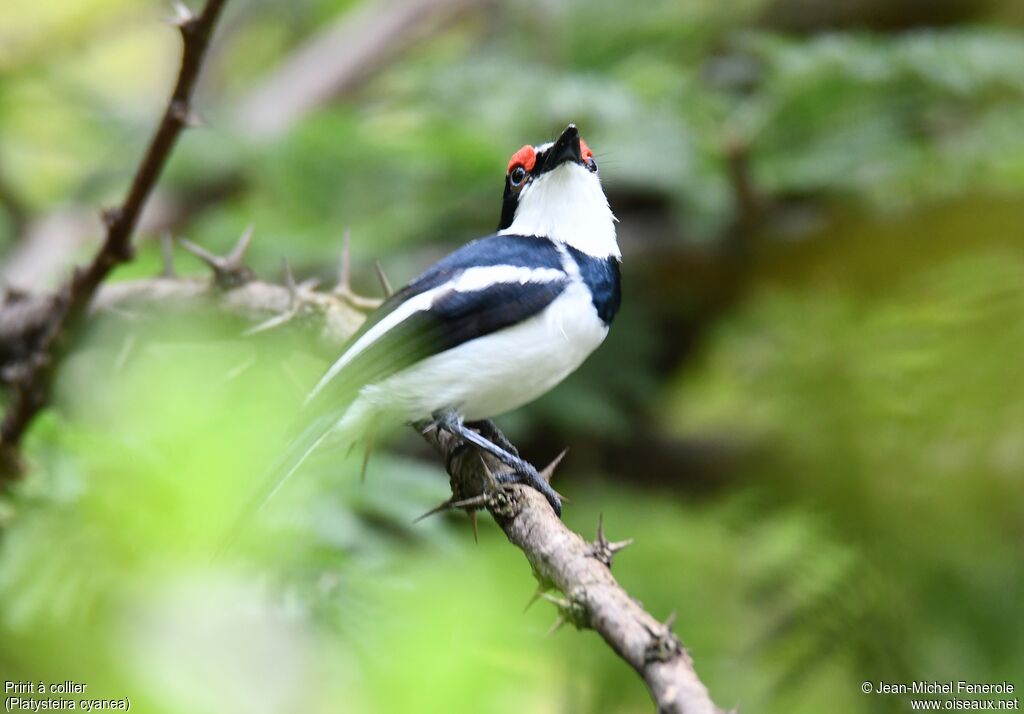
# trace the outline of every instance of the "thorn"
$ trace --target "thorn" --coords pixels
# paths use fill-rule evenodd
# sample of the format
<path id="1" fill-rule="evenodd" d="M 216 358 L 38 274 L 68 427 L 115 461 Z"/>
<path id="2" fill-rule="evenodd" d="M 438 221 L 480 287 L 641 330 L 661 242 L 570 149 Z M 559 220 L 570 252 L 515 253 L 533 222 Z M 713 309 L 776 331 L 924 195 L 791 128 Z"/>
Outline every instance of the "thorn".
<path id="1" fill-rule="evenodd" d="M 184 100 L 173 100 L 170 106 L 170 114 L 175 120 L 184 125 L 188 124 L 190 115 L 192 112 L 191 108 L 188 102 Z"/>
<path id="2" fill-rule="evenodd" d="M 610 542 L 605 535 L 602 512 L 599 516 L 596 539 L 589 547 L 589 554 L 610 568 L 615 554 L 633 543 L 635 539 L 628 539 L 616 542 Z"/>
<path id="3" fill-rule="evenodd" d="M 473 530 L 474 542 L 478 544 L 479 540 L 478 521 L 478 515 L 476 510 L 467 510 L 467 514 L 469 517 L 470 522 Z"/>
<path id="4" fill-rule="evenodd" d="M 678 614 L 677 611 L 673 610 L 666 619 L 663 624 L 666 630 L 670 632 L 672 631 L 675 623 L 676 623 Z"/>
<path id="5" fill-rule="evenodd" d="M 244 360 L 236 366 L 228 370 L 225 374 L 222 381 L 226 383 L 236 379 L 254 365 L 257 361 L 255 357 L 251 357 Z"/>
<path id="6" fill-rule="evenodd" d="M 530 607 L 540 599 L 548 590 L 539 582 L 523 610 L 524 613 L 528 611 Z"/>
<path id="7" fill-rule="evenodd" d="M 192 254 L 213 269 L 216 269 L 217 264 L 221 259 L 209 252 L 204 248 L 185 238 L 179 238 L 178 241 L 184 247 L 186 251 Z"/>
<path id="8" fill-rule="evenodd" d="M 342 245 L 338 273 L 336 291 L 347 292 L 351 292 L 351 231 L 350 227 L 346 227 L 342 237 Z"/>
<path id="9" fill-rule="evenodd" d="M 484 489 L 485 493 L 492 493 L 500 487 L 488 465 L 483 454 L 478 452 L 480 461 L 484 475 Z"/>
<path id="10" fill-rule="evenodd" d="M 608 548 L 613 555 L 631 545 L 636 541 L 632 537 L 621 541 L 613 542 L 608 543 Z"/>
<path id="11" fill-rule="evenodd" d="M 136 341 L 134 335 L 129 335 L 125 340 L 115 360 L 114 367 L 115 374 L 121 372 L 128 360 L 134 350 Z"/>
<path id="12" fill-rule="evenodd" d="M 474 508 L 485 507 L 489 496 L 485 494 L 453 502 L 451 505 L 452 508 Z"/>
<path id="13" fill-rule="evenodd" d="M 293 319 L 295 315 L 294 311 L 290 309 L 281 314 L 272 317 L 242 332 L 243 336 L 249 337 L 275 328 L 287 323 Z"/>
<path id="14" fill-rule="evenodd" d="M 385 273 L 379 260 L 375 260 L 374 263 L 378 278 L 380 282 L 385 295 L 385 297 L 391 297 L 394 292 L 390 282 Z"/>
<path id="15" fill-rule="evenodd" d="M 668 661 L 681 653 L 685 654 L 684 648 L 672 630 L 677 618 L 677 613 L 673 610 L 664 623 L 660 623 L 658 628 L 651 627 L 646 622 L 642 623 L 652 639 L 645 648 L 644 658 L 646 662 L 657 661 Z"/>
<path id="16" fill-rule="evenodd" d="M 351 287 L 351 230 L 346 227 L 342 239 L 342 247 L 339 265 L 337 284 L 332 292 L 355 308 L 365 310 L 371 310 L 380 306 L 382 300 L 368 298 L 357 294 Z"/>
<path id="17" fill-rule="evenodd" d="M 176 275 L 174 266 L 173 245 L 174 240 L 172 236 L 169 232 L 163 232 L 160 237 L 160 243 L 162 266 L 160 276 L 166 278 L 172 278 Z"/>
<path id="18" fill-rule="evenodd" d="M 208 127 L 207 123 L 199 113 L 194 108 L 190 108 L 182 120 L 186 128 L 191 128 L 196 129 Z"/>
<path id="19" fill-rule="evenodd" d="M 241 266 L 244 256 L 252 242 L 254 231 L 254 225 L 250 224 L 246 228 L 227 257 L 228 262 Z"/>
<path id="20" fill-rule="evenodd" d="M 318 284 L 318 280 L 312 279 L 297 284 L 287 258 L 282 258 L 282 269 L 285 285 L 289 298 L 288 308 L 283 312 L 247 330 L 243 334 L 248 336 L 271 329 L 287 323 L 301 314 L 304 303 L 304 293 L 314 290 Z"/>
<path id="21" fill-rule="evenodd" d="M 290 264 L 286 257 L 282 259 L 282 271 L 284 276 L 285 286 L 287 288 L 292 303 L 296 302 L 297 294 L 297 287 L 294 275 L 291 269 Z"/>
<path id="22" fill-rule="evenodd" d="M 471 498 L 460 500 L 449 499 L 414 519 L 412 523 L 417 523 L 429 517 L 448 510 L 463 508 L 475 508 L 484 506 L 486 503 L 486 496 L 476 496 Z"/>
<path id="23" fill-rule="evenodd" d="M 107 230 L 111 229 L 121 218 L 122 214 L 122 209 L 119 207 L 109 207 L 102 210 L 100 215 L 102 223 Z"/>
<path id="24" fill-rule="evenodd" d="M 558 607 L 559 619 L 549 632 L 549 634 L 566 622 L 571 622 L 578 630 L 589 626 L 587 619 L 586 590 L 583 585 L 577 585 L 563 597 L 545 592 L 539 596 Z"/>
<path id="25" fill-rule="evenodd" d="M 369 311 L 375 309 L 381 305 L 383 301 L 379 299 L 365 297 L 358 294 L 353 291 L 340 289 L 336 287 L 333 293 L 356 309 Z"/>
<path id="26" fill-rule="evenodd" d="M 365 484 L 367 469 L 374 444 L 374 434 L 371 432 L 367 439 L 362 461 L 360 473 L 360 483 Z"/>
<path id="27" fill-rule="evenodd" d="M 451 509 L 454 500 L 450 498 L 437 506 L 425 512 L 413 520 L 412 523 L 417 523 L 429 517 Z"/>
<path id="28" fill-rule="evenodd" d="M 184 40 L 188 40 L 192 36 L 199 21 L 198 17 L 183 3 L 179 0 L 175 0 L 174 5 L 174 16 L 169 20 L 172 25 L 178 27 Z"/>
<path id="29" fill-rule="evenodd" d="M 250 225 L 243 233 L 228 255 L 223 257 L 214 255 L 202 247 L 184 238 L 178 238 L 181 245 L 190 253 L 196 256 L 213 270 L 216 284 L 221 288 L 227 290 L 237 287 L 253 280 L 256 276 L 253 272 L 244 262 L 244 254 L 251 244 L 254 227 Z"/>
<path id="30" fill-rule="evenodd" d="M 549 484 L 556 468 L 567 454 L 569 448 L 566 448 L 557 456 L 542 470 L 539 473 L 540 478 L 546 482 Z"/>
<path id="31" fill-rule="evenodd" d="M 479 497 L 482 501 L 484 506 L 496 517 L 511 515 L 515 508 L 514 502 L 509 500 L 507 489 L 515 482 L 507 480 L 499 481 L 490 468 L 482 453 L 478 452 L 482 469 L 481 486 L 484 492 Z M 505 472 L 499 475 L 512 477 L 511 472 Z"/>
<path id="32" fill-rule="evenodd" d="M 282 258 L 282 269 L 285 284 L 289 297 L 289 305 L 285 311 L 266 320 L 250 328 L 243 333 L 244 336 L 249 336 L 272 329 L 287 323 L 301 314 L 303 305 L 302 291 L 314 288 L 317 281 L 307 281 L 297 285 L 287 258 Z"/>
<path id="33" fill-rule="evenodd" d="M 193 107 L 186 100 L 174 100 L 170 107 L 170 113 L 172 117 L 186 128 L 204 128 L 206 123 Z"/>
<path id="34" fill-rule="evenodd" d="M 571 602 L 562 597 L 545 592 L 541 594 L 542 598 L 556 605 L 561 610 L 565 610 L 571 608 Z"/>
<path id="35" fill-rule="evenodd" d="M 171 23 L 180 27 L 194 20 L 195 16 L 190 9 L 179 0 L 176 0 L 173 4 L 174 16 L 171 20 Z"/>
<path id="36" fill-rule="evenodd" d="M 567 622 L 567 618 L 563 615 L 559 614 L 555 621 L 545 634 L 544 637 L 547 638 L 549 637 L 559 630 Z"/>

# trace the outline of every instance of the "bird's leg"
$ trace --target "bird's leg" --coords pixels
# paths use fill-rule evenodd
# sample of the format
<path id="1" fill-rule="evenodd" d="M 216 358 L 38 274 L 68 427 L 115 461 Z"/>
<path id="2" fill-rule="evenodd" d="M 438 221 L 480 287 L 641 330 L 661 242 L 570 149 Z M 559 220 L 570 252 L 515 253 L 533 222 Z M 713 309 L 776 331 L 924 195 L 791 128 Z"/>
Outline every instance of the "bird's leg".
<path id="1" fill-rule="evenodd" d="M 557 515 L 561 516 L 561 498 L 540 475 L 535 467 L 517 455 L 491 441 L 465 424 L 461 416 L 451 409 L 434 415 L 436 425 L 454 435 L 490 454 L 509 467 L 514 472 L 510 474 L 495 474 L 495 479 L 500 483 L 513 482 L 527 484 L 544 495 Z"/>
<path id="2" fill-rule="evenodd" d="M 466 423 L 467 426 L 476 430 L 493 444 L 498 446 L 514 456 L 519 457 L 519 453 L 517 449 L 497 427 L 495 423 L 489 419 L 485 419 Z"/>

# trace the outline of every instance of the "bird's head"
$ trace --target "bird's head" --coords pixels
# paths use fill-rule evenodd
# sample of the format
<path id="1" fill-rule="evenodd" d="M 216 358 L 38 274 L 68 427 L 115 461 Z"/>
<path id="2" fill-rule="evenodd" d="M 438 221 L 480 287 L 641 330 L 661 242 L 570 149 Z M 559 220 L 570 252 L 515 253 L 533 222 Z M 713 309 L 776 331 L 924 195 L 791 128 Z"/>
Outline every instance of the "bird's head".
<path id="1" fill-rule="evenodd" d="M 615 236 L 614 218 L 600 182 L 597 163 L 589 147 L 581 138 L 575 125 L 571 123 L 555 141 L 536 146 L 526 145 L 513 154 L 508 164 L 499 233 L 543 236 L 598 257 L 620 256 Z"/>

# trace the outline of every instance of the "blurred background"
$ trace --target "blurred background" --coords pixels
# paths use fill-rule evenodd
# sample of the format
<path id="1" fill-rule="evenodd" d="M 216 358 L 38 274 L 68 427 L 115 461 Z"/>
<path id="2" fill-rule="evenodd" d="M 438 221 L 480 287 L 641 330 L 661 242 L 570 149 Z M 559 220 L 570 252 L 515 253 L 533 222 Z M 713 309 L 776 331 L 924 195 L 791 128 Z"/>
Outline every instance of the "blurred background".
<path id="1" fill-rule="evenodd" d="M 160 272 L 159 235 L 169 233 L 224 252 L 250 223 L 256 230 L 249 263 L 264 279 L 280 281 L 285 257 L 299 276 L 333 284 L 343 231 L 351 228 L 355 288 L 376 296 L 375 258 L 395 283 L 408 280 L 450 248 L 495 228 L 506 158 L 522 144 L 543 142 L 574 120 L 594 152 L 621 231 L 625 303 L 607 342 L 575 376 L 540 401 L 499 421 L 527 457 L 541 465 L 569 446 L 556 486 L 569 497 L 567 525 L 591 537 L 602 513 L 609 537 L 637 539 L 615 562 L 615 575 L 657 617 L 678 611 L 678 630 L 717 703 L 756 713 L 907 711 L 907 697 L 862 695 L 862 680 L 1024 681 L 1024 386 L 1024 6 L 1012 0 L 699 0 L 627 4 L 605 0 L 397 0 L 386 2 L 230 0 L 205 69 L 196 107 L 206 127 L 183 135 L 139 233 L 139 257 L 116 280 Z M 361 455 L 322 454 L 274 502 L 228 557 L 210 557 L 251 481 L 282 447 L 280 434 L 329 357 L 295 326 L 245 339 L 243 326 L 219 316 L 195 313 L 98 319 L 59 376 L 56 406 L 35 423 L 27 448 L 33 472 L 0 502 L 0 679 L 86 682 L 92 696 L 126 697 L 141 712 L 650 712 L 643 684 L 592 632 L 543 635 L 556 615 L 545 602 L 521 613 L 535 586 L 528 564 L 485 517 L 477 545 L 464 514 L 410 523 L 449 493 L 442 464 L 409 432 L 372 457 L 365 486 L 357 479 Z M 0 10 L 0 276 L 7 289 L 47 290 L 95 250 L 101 231 L 96 209 L 120 200 L 175 78 L 180 49 L 169 4 L 152 0 L 37 0 Z M 179 273 L 203 276 L 203 266 L 180 253 Z"/>

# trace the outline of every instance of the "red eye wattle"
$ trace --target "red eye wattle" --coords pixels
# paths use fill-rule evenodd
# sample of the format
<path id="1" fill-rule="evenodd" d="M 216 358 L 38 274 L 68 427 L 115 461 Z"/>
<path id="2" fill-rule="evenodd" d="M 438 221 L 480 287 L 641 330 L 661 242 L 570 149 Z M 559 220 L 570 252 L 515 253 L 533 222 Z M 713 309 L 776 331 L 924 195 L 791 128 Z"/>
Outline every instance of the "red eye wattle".
<path id="1" fill-rule="evenodd" d="M 584 140 L 580 137 L 580 142 L 581 156 L 584 162 L 586 162 L 590 159 L 593 158 L 593 154 L 591 150 Z"/>
<path id="2" fill-rule="evenodd" d="M 528 172 L 532 171 L 536 162 L 536 154 L 533 147 L 529 145 L 525 145 L 511 156 L 506 172 L 511 172 L 517 166 L 521 166 Z"/>

